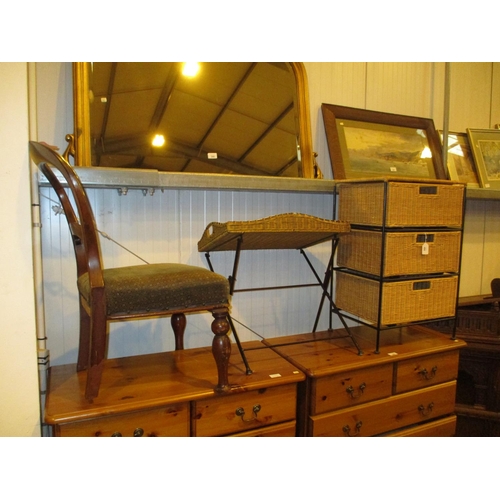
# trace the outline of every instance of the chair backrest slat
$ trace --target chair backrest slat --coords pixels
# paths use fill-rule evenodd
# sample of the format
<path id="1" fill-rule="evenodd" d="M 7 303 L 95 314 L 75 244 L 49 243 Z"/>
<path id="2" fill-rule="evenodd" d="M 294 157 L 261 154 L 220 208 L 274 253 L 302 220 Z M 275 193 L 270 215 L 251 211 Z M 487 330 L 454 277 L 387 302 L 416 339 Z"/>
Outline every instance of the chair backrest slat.
<path id="1" fill-rule="evenodd" d="M 78 276 L 88 272 L 92 288 L 103 286 L 102 263 L 98 234 L 94 216 L 88 197 L 79 177 L 71 165 L 55 151 L 46 145 L 36 142 L 30 142 L 30 154 L 33 160 L 47 179 L 56 193 L 64 211 L 72 238 L 76 259 Z M 56 170 L 63 177 L 67 184 L 71 197 L 59 179 Z"/>

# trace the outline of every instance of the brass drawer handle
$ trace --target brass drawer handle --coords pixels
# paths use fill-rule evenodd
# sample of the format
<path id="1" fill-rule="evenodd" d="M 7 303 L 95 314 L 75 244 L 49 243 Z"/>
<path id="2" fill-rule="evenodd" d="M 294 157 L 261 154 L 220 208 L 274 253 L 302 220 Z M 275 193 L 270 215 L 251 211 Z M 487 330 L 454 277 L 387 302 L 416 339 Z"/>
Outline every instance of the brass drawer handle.
<path id="1" fill-rule="evenodd" d="M 364 390 L 366 387 L 366 383 L 363 382 L 363 383 L 359 385 L 357 393 L 355 390 L 352 386 L 349 386 L 346 390 L 346 391 L 352 399 L 358 399 L 363 394 Z"/>
<path id="2" fill-rule="evenodd" d="M 421 414 L 421 415 L 425 417 L 430 415 L 433 409 L 434 405 L 434 404 L 432 401 L 425 409 L 424 405 L 419 405 L 418 410 Z"/>
<path id="3" fill-rule="evenodd" d="M 434 378 L 436 374 L 437 370 L 437 366 L 434 366 L 431 370 L 430 375 L 426 368 L 425 368 L 417 373 L 422 377 L 422 378 L 426 380 L 430 380 Z"/>
<path id="4" fill-rule="evenodd" d="M 144 430 L 141 428 L 136 428 L 133 433 L 133 437 L 142 437 L 144 434 Z M 110 436 L 113 437 L 122 437 L 122 433 L 118 431 L 116 431 Z"/>
<path id="5" fill-rule="evenodd" d="M 242 421 L 245 422 L 251 422 L 257 418 L 257 414 L 261 409 L 261 404 L 257 404 L 253 406 L 252 410 L 253 414 L 252 418 L 246 419 L 244 418 L 245 412 L 244 408 L 242 407 L 238 407 L 235 412 L 236 415 L 241 417 Z"/>
<path id="6" fill-rule="evenodd" d="M 342 429 L 344 433 L 345 434 L 349 437 L 354 437 L 359 435 L 362 425 L 362 421 L 358 421 L 355 426 L 356 432 L 353 434 L 351 434 L 351 430 L 349 425 L 345 425 Z"/>

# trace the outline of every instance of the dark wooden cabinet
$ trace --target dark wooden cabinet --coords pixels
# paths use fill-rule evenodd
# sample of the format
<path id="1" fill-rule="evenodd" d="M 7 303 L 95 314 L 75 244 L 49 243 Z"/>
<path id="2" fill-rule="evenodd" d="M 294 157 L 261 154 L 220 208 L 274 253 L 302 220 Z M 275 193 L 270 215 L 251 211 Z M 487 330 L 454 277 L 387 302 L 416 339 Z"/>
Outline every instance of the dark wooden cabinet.
<path id="1" fill-rule="evenodd" d="M 456 435 L 464 437 L 469 436 L 500 437 L 500 312 L 498 308 L 498 300 L 487 296 L 477 296 L 473 297 L 464 297 L 459 300 L 456 322 L 456 336 L 466 342 L 466 347 L 460 350 L 459 363 L 459 370 L 457 380 L 456 405 L 457 423 Z M 436 322 L 432 327 L 448 334 L 453 326 L 453 322 Z"/>
<path id="2" fill-rule="evenodd" d="M 459 369 L 456 402 L 457 424 L 456 436 L 500 436 L 500 342 L 495 344 L 480 342 L 482 343 L 468 341 L 466 347 L 460 352 Z"/>

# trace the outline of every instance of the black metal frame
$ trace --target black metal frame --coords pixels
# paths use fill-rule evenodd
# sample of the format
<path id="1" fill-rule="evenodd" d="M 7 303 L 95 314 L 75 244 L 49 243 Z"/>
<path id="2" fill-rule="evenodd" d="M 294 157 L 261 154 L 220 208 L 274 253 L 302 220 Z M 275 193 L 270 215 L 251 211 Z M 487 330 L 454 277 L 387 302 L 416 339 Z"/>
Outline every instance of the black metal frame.
<path id="1" fill-rule="evenodd" d="M 328 299 L 330 306 L 330 311 L 329 330 L 332 330 L 332 317 L 335 313 L 339 318 L 357 350 L 359 355 L 364 354 L 351 332 L 345 320 L 333 299 L 333 274 L 334 268 L 333 263 L 339 240 L 339 235 L 332 236 L 332 247 L 328 264 L 325 270 L 325 277 L 322 279 L 314 267 L 304 250 L 306 248 L 324 242 L 324 239 L 304 247 L 295 249 L 301 253 L 316 279 L 318 283 L 313 283 L 290 285 L 267 287 L 260 287 L 235 290 L 236 279 L 244 238 L 243 233 L 236 236 L 237 242 L 234 259 L 232 273 L 228 278 L 231 298 L 235 292 L 244 292 L 270 290 L 296 288 L 321 286 L 322 290 L 322 294 L 315 320 L 312 332 L 316 332 L 319 320 L 325 300 Z M 232 317 L 228 316 L 229 323 L 239 350 L 245 365 L 247 374 L 251 374 L 252 372 L 240 341 Z M 212 272 L 215 272 L 210 256 L 210 250 L 204 254 L 209 268 Z"/>

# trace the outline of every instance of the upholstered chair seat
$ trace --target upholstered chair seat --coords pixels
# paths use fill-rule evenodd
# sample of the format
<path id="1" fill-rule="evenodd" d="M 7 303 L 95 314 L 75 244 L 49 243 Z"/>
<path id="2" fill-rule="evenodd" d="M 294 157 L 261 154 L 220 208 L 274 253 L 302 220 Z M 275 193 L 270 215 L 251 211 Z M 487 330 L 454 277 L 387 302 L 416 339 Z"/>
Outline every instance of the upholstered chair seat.
<path id="1" fill-rule="evenodd" d="M 197 307 L 201 310 L 214 307 L 223 307 L 227 304 L 229 292 L 228 280 L 220 275 L 200 267 L 181 264 L 148 264 L 142 265 L 104 269 L 103 274 L 107 308 L 106 313 L 109 317 L 132 314 L 150 313 L 183 310 Z M 90 283 L 88 273 L 84 273 L 77 281 L 79 293 L 86 302 L 90 301 Z"/>

